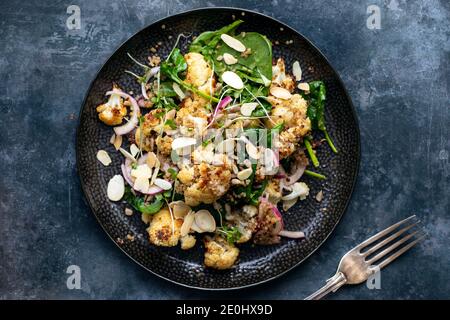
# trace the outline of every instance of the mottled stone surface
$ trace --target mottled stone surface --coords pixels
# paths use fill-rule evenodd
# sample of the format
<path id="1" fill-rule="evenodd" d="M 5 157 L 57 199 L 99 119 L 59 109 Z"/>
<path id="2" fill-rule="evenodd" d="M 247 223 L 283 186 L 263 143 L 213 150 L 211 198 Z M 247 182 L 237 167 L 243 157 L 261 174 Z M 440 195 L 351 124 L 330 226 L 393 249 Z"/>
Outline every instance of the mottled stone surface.
<path id="1" fill-rule="evenodd" d="M 83 199 L 75 167 L 75 133 L 79 108 L 91 80 L 106 58 L 128 37 L 159 18 L 196 7 L 227 5 L 243 6 L 275 17 L 297 29 L 317 45 L 340 73 L 357 109 L 362 137 L 361 171 L 353 198 L 346 214 L 329 240 L 301 266 L 275 281 L 238 292 L 242 298 L 301 299 L 317 288 L 333 273 L 342 254 L 369 235 L 415 212 L 420 218 L 430 238 L 381 272 L 381 290 L 370 290 L 364 285 L 344 288 L 330 298 L 337 299 L 381 299 L 450 298 L 449 254 L 450 210 L 450 172 L 449 163 L 450 141 L 449 83 L 450 73 L 450 51 L 449 32 L 450 6 L 448 1 L 288 1 L 129 1 L 79 1 L 75 2 L 81 9 L 81 30 L 69 31 L 66 26 L 68 2 L 40 1 L 1 1 L 0 6 L 0 124 L 2 131 L 0 138 L 0 225 L 0 298 L 140 299 L 211 298 L 236 298 L 236 292 L 205 292 L 180 287 L 155 277 L 132 262 L 111 242 L 96 221 Z M 80 266 L 82 275 L 82 290 L 67 290 L 65 269 L 72 264 Z M 381 8 L 381 30 L 370 30 L 366 27 L 367 7 L 373 3 Z"/>

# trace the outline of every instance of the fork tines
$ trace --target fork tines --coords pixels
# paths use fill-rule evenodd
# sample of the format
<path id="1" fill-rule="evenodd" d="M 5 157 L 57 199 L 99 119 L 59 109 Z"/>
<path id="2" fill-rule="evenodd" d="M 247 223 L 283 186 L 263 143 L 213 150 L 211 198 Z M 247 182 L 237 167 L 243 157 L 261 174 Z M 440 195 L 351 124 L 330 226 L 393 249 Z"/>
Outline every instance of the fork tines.
<path id="1" fill-rule="evenodd" d="M 391 226 L 380 232 L 358 245 L 355 249 L 359 249 L 360 254 L 364 257 L 367 263 L 378 267 L 381 269 L 393 261 L 398 257 L 407 251 L 424 238 L 426 235 L 418 225 L 420 221 L 413 215 Z"/>

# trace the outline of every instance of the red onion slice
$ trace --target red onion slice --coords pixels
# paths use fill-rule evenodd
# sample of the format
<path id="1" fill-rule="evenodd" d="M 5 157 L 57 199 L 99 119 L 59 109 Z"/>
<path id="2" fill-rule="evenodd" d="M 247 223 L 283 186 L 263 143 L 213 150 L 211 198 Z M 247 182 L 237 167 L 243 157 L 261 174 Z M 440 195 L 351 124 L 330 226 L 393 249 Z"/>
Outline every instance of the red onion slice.
<path id="1" fill-rule="evenodd" d="M 127 158 L 125 161 L 125 164 L 122 164 L 121 167 L 124 178 L 130 186 L 134 188 L 134 184 L 131 177 L 131 169 L 132 171 L 131 164 L 131 160 Z M 138 191 L 141 193 L 149 195 L 154 195 L 160 193 L 165 190 L 155 185 L 153 185 L 149 187 L 149 188 L 146 192 Z M 144 156 L 139 159 L 140 160 L 146 156 Z M 146 159 L 144 159 L 143 162 L 144 163 Z M 137 191 L 139 190 L 134 189 Z"/>
<path id="2" fill-rule="evenodd" d="M 137 164 L 140 165 L 145 164 L 148 156 L 148 153 L 147 153 L 141 157 L 137 160 Z"/>
<path id="3" fill-rule="evenodd" d="M 278 235 L 283 229 L 284 228 L 284 224 L 283 219 L 281 213 L 278 209 L 277 206 L 268 201 L 266 198 L 262 197 L 260 199 L 262 204 L 263 203 L 266 204 L 270 206 L 271 210 L 275 217 L 276 217 L 277 221 L 274 228 L 273 233 L 274 235 Z"/>
<path id="4" fill-rule="evenodd" d="M 145 192 L 145 194 L 152 195 L 153 195 L 163 192 L 161 191 L 165 191 L 163 189 L 155 185 L 151 185 L 153 186 L 150 186 L 147 192 Z"/>
<path id="5" fill-rule="evenodd" d="M 149 80 L 160 71 L 160 67 L 158 66 L 149 70 L 144 80 L 141 84 L 141 89 L 142 95 L 145 99 L 149 100 L 150 99 L 147 94 L 147 91 L 146 86 Z"/>
<path id="6" fill-rule="evenodd" d="M 215 109 L 212 117 L 209 124 L 208 123 L 208 127 L 214 122 L 219 112 L 224 108 L 230 103 L 232 102 L 232 98 L 229 96 L 227 96 L 220 100 Z"/>
<path id="7" fill-rule="evenodd" d="M 138 99 L 137 100 L 139 107 L 145 107 L 145 102 L 144 98 L 140 97 L 142 98 Z"/>
<path id="8" fill-rule="evenodd" d="M 297 164 L 295 170 L 293 174 L 289 175 L 287 175 L 282 167 L 280 167 L 280 172 L 281 174 L 285 174 L 286 176 L 283 180 L 283 185 L 288 186 L 289 186 L 295 183 L 300 179 L 304 172 L 306 168 L 306 166 L 305 165 Z"/>
<path id="9" fill-rule="evenodd" d="M 131 103 L 131 107 L 133 114 L 129 121 L 125 124 L 117 127 L 114 127 L 114 131 L 116 135 L 124 135 L 130 132 L 137 126 L 138 122 L 138 116 L 140 112 L 140 109 L 138 104 L 136 100 L 130 95 L 118 89 L 114 89 L 111 91 L 106 92 L 107 97 L 108 96 L 114 94 L 116 94 L 120 96 L 125 99 L 129 99 Z"/>
<path id="10" fill-rule="evenodd" d="M 122 164 L 121 167 L 122 173 L 125 180 L 131 187 L 133 187 L 133 183 L 129 173 L 128 169 L 127 169 L 125 164 Z"/>

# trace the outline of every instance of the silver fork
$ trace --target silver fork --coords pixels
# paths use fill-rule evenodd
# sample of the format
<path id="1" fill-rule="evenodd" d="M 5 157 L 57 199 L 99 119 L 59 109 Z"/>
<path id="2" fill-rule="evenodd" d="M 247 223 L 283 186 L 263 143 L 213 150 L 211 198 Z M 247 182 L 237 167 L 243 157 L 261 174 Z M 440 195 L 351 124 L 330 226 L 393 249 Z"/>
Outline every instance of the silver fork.
<path id="1" fill-rule="evenodd" d="M 346 284 L 358 284 L 364 282 L 372 275 L 386 266 L 411 248 L 426 236 L 417 226 L 420 221 L 415 221 L 417 216 L 413 215 L 391 226 L 371 237 L 346 253 L 342 258 L 340 262 L 336 273 L 332 278 L 328 279 L 327 284 L 304 300 L 316 300 L 320 299 L 329 293 L 334 292 Z M 395 252 L 394 252 L 401 244 L 406 244 Z M 375 265 L 373 264 L 385 257 L 387 257 Z M 411 230 L 413 227 L 417 227 L 415 231 Z M 393 251 L 391 255 L 387 255 Z M 385 239 L 381 240 L 384 236 Z M 378 252 L 381 248 L 382 251 Z"/>

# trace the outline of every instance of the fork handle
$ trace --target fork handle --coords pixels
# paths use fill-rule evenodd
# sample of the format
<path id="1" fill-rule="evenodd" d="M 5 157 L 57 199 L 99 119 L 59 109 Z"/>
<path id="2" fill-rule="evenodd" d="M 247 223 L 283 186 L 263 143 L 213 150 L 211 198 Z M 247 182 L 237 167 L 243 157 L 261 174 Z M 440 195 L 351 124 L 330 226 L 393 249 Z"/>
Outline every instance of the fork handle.
<path id="1" fill-rule="evenodd" d="M 322 298 L 326 295 L 331 292 L 334 292 L 342 286 L 347 282 L 347 280 L 345 276 L 342 272 L 337 272 L 332 278 L 328 279 L 326 285 L 321 288 L 311 295 L 304 299 L 307 300 L 318 300 Z"/>

